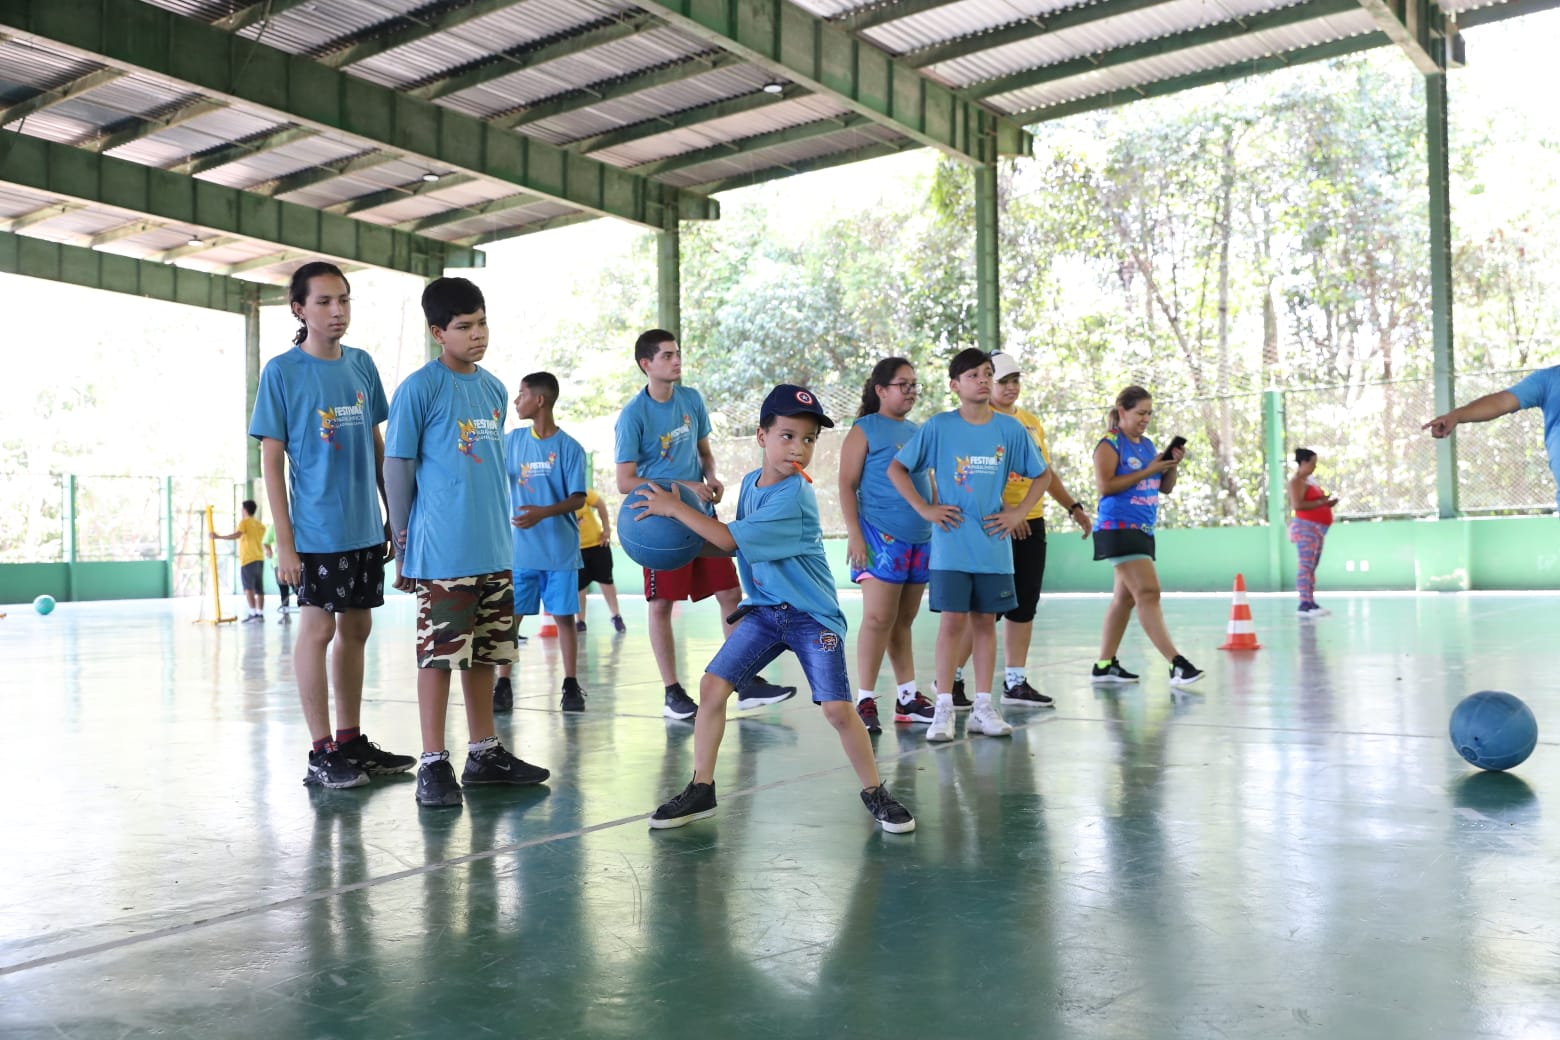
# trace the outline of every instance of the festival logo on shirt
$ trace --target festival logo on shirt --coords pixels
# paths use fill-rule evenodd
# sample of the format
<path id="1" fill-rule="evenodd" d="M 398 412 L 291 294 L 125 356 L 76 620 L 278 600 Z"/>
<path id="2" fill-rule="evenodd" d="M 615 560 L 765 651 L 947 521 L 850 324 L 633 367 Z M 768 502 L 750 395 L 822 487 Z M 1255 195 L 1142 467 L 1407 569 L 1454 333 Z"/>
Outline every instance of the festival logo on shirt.
<path id="1" fill-rule="evenodd" d="M 668 460 L 676 443 L 687 438 L 691 435 L 691 417 L 685 412 L 682 417 L 682 425 L 664 434 L 659 435 L 660 450 L 659 459 Z"/>
<path id="2" fill-rule="evenodd" d="M 954 482 L 957 486 L 974 493 L 969 482 L 972 477 L 992 476 L 997 474 L 1002 465 L 1006 450 L 999 444 L 991 455 L 983 455 L 955 456 Z"/>
<path id="3" fill-rule="evenodd" d="M 354 403 L 339 405 L 324 410 L 316 409 L 320 419 L 319 437 L 335 450 L 340 450 L 341 446 L 337 439 L 338 432 L 346 428 L 364 425 L 363 408 L 365 398 L 363 393 L 358 391 Z"/>
<path id="4" fill-rule="evenodd" d="M 516 480 L 518 487 L 527 488 L 533 479 L 541 479 L 551 474 L 556 466 L 557 452 L 549 452 L 545 460 L 520 464 L 519 474 Z"/>
<path id="5" fill-rule="evenodd" d="M 475 453 L 479 440 L 498 440 L 499 423 L 498 419 L 474 418 L 469 420 L 456 419 L 459 435 L 457 447 L 460 453 L 467 456 L 477 463 L 481 463 L 483 459 Z"/>

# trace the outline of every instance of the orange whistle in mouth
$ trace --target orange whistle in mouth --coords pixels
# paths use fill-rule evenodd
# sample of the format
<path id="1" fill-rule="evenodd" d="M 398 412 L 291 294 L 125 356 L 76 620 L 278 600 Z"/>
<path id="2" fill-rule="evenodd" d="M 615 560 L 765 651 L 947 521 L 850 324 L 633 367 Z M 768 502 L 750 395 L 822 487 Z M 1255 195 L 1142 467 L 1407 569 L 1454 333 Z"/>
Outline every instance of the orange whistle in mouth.
<path id="1" fill-rule="evenodd" d="M 793 460 L 792 463 L 796 470 L 809 484 L 813 483 L 812 478 L 806 472 L 801 465 Z"/>

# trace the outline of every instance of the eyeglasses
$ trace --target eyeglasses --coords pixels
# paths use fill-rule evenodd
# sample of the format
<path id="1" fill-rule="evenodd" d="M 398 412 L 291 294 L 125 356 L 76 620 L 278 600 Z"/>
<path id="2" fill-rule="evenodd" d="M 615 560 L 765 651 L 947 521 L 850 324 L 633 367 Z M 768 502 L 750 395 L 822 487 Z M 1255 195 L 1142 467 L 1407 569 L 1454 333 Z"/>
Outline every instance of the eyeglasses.
<path id="1" fill-rule="evenodd" d="M 887 386 L 899 388 L 904 394 L 917 394 L 921 385 L 917 382 L 907 382 L 897 381 L 886 384 Z"/>

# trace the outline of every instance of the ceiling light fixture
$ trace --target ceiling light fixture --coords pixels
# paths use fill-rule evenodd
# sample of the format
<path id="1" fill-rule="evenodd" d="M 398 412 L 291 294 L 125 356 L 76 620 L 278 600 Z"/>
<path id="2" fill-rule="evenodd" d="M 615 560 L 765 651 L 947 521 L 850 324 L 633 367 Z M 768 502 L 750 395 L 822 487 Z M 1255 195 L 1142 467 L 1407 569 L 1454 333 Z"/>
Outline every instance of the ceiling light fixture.
<path id="1" fill-rule="evenodd" d="M 421 176 L 421 180 L 426 183 L 433 183 L 441 180 L 440 175 L 432 172 L 426 172 Z"/>
<path id="2" fill-rule="evenodd" d="M 774 95 L 778 95 L 783 93 L 785 89 L 785 84 L 777 82 L 763 84 L 762 90 L 766 93 Z"/>
<path id="3" fill-rule="evenodd" d="M 187 245 L 191 247 L 200 247 L 203 243 L 200 238 L 192 236 L 187 242 Z"/>

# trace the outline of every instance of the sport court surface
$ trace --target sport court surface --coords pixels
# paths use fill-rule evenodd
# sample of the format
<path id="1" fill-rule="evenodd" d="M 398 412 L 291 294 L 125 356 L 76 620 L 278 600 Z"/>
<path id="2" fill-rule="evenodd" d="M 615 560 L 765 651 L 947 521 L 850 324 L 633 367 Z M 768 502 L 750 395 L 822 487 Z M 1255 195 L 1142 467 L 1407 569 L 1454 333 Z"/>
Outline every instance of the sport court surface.
<path id="1" fill-rule="evenodd" d="M 505 743 L 555 772 L 547 788 L 470 791 L 462 811 L 418 810 L 410 774 L 341 793 L 303 788 L 305 736 L 294 699 L 286 625 L 194 626 L 192 603 L 65 604 L 49 618 L 16 608 L 0 627 L 8 673 L 0 710 L 9 788 L 0 805 L 0 1036 L 7 1037 L 726 1037 L 1548 1037 L 1560 1034 L 1560 825 L 1542 802 L 1560 787 L 1560 680 L 1549 662 L 1560 596 L 1383 594 L 1327 598 L 1333 617 L 1298 623 L 1290 596 L 1253 598 L 1260 653 L 1220 654 L 1229 597 L 1169 597 L 1171 630 L 1208 679 L 1175 698 L 1135 625 L 1121 654 L 1143 685 L 1092 691 L 1087 681 L 1105 598 L 1053 596 L 1042 601 L 1030 676 L 1059 700 L 1057 711 L 1007 709 L 1012 739 L 964 738 L 937 747 L 892 722 L 876 743 L 886 781 L 919 817 L 914 835 L 884 835 L 871 825 L 831 730 L 805 698 L 732 718 L 722 751 L 716 819 L 652 834 L 644 816 L 691 774 L 691 725 L 665 722 L 639 600 L 624 600 L 631 633 L 616 639 L 595 598 L 584 643 L 585 716 L 557 712 L 558 651 L 534 636 L 522 652 L 515 713 L 499 722 Z M 1541 746 L 1514 775 L 1475 774 L 1449 748 L 1445 721 L 1460 696 L 1486 686 L 1518 692 L 1539 715 Z M 364 722 L 371 738 L 398 752 L 417 750 L 410 600 L 400 596 L 376 614 Z M 686 609 L 680 646 L 691 682 L 719 637 L 712 604 Z M 918 621 L 920 672 L 929 686 L 935 617 Z M 465 738 L 458 704 L 451 708 L 451 741 Z M 801 680 L 791 658 L 773 676 Z"/>

